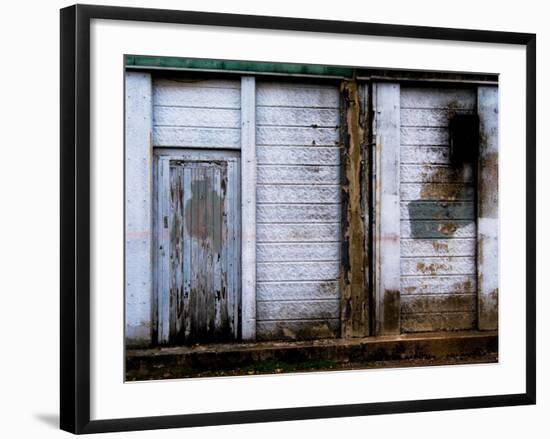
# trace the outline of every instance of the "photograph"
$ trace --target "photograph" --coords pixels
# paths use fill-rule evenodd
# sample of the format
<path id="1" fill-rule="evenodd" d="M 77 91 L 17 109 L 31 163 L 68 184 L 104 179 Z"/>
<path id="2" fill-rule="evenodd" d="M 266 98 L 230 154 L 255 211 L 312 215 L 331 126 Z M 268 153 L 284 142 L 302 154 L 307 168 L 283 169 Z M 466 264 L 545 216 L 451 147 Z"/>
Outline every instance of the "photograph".
<path id="1" fill-rule="evenodd" d="M 498 363 L 499 241 L 499 74 L 418 70 L 154 56 L 128 53 L 124 57 L 124 305 L 125 381 L 342 371 L 363 369 Z"/>

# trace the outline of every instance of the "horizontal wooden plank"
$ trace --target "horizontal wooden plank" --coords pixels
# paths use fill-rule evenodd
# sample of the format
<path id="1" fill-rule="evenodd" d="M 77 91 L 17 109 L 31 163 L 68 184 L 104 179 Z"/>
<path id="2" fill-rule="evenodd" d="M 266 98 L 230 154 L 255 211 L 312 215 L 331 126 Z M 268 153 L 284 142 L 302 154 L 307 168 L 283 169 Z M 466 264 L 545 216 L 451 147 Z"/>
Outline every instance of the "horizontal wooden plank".
<path id="1" fill-rule="evenodd" d="M 258 340 L 303 340 L 312 339 L 335 338 L 339 336 L 340 328 L 340 323 L 339 319 L 323 319 L 319 320 L 297 321 L 257 321 L 256 334 Z"/>
<path id="2" fill-rule="evenodd" d="M 458 167 L 447 165 L 402 165 L 400 168 L 400 179 L 402 183 L 469 183 L 473 182 L 473 169 L 470 165 Z"/>
<path id="3" fill-rule="evenodd" d="M 259 301 L 257 304 L 257 320 L 261 321 L 284 320 L 321 319 L 331 318 L 334 319 L 339 317 L 339 300 L 310 300 L 308 301 L 285 301 L 281 302 L 273 301 L 265 302 Z"/>
<path id="4" fill-rule="evenodd" d="M 284 184 L 337 184 L 340 182 L 340 166 L 322 166 L 318 165 L 310 166 L 281 166 L 277 165 L 273 166 L 260 165 L 257 169 L 257 182 L 260 184 L 266 183 L 271 184 L 277 183 Z"/>
<path id="5" fill-rule="evenodd" d="M 418 145 L 422 146 L 437 145 L 442 145 L 446 146 L 449 145 L 449 130 L 446 128 L 436 128 L 414 127 L 402 127 L 400 130 L 400 139 L 401 145 L 406 145 L 413 146 Z"/>
<path id="6" fill-rule="evenodd" d="M 452 202 L 418 201 L 400 202 L 401 220 L 418 220 L 459 219 L 473 219 L 475 214 L 474 209 L 474 202 L 470 201 Z"/>
<path id="7" fill-rule="evenodd" d="M 322 299 L 338 299 L 340 295 L 339 285 L 339 281 L 323 281 L 319 282 L 257 282 L 257 301 L 283 300 Z"/>
<path id="8" fill-rule="evenodd" d="M 224 148 L 240 148 L 240 129 L 220 128 L 221 129 L 210 128 L 198 128 L 176 127 L 153 127 L 153 142 L 154 146 L 167 147 L 201 147 Z"/>
<path id="9" fill-rule="evenodd" d="M 455 311 L 470 312 L 476 311 L 476 294 L 447 294 L 445 295 L 406 295 L 401 298 L 401 311 L 403 314 L 426 313 L 457 312 Z"/>
<path id="10" fill-rule="evenodd" d="M 279 261 L 338 261 L 340 258 L 340 242 L 329 242 L 327 243 L 261 243 L 257 245 L 257 252 L 256 254 L 258 262 Z"/>
<path id="11" fill-rule="evenodd" d="M 263 224 L 261 223 L 257 225 L 257 242 L 328 242 L 339 241 L 341 235 L 340 224 L 275 224 Z"/>
<path id="12" fill-rule="evenodd" d="M 457 276 L 427 276 L 401 277 L 401 295 L 418 294 L 439 294 L 462 293 L 475 293 L 477 286 L 476 275 L 461 275 Z"/>
<path id="13" fill-rule="evenodd" d="M 401 127 L 421 127 L 444 128 L 449 128 L 449 120 L 457 114 L 472 114 L 474 110 L 454 109 L 442 109 L 420 108 L 411 109 L 407 108 L 402 108 L 400 113 L 401 119 Z"/>
<path id="14" fill-rule="evenodd" d="M 257 107 L 256 112 L 256 126 L 297 126 L 327 128 L 336 128 L 339 124 L 339 109 L 300 108 L 271 107 Z"/>
<path id="15" fill-rule="evenodd" d="M 419 164 L 423 165 L 428 164 L 450 164 L 450 151 L 449 147 L 434 147 L 412 146 L 402 146 L 400 150 L 400 158 L 402 164 Z"/>
<path id="16" fill-rule="evenodd" d="M 401 272 L 402 276 L 414 275 L 427 276 L 457 274 L 476 274 L 476 265 L 474 257 L 469 256 L 465 257 L 424 257 L 402 258 L 400 262 Z"/>
<path id="17" fill-rule="evenodd" d="M 339 139 L 339 133 L 338 129 L 332 128 L 319 128 L 297 127 L 269 127 L 261 126 L 256 128 L 256 143 L 258 146 L 269 145 L 280 146 L 278 145 L 297 146 L 331 146 L 338 145 Z"/>
<path id="18" fill-rule="evenodd" d="M 200 108 L 171 107 L 155 106 L 153 109 L 153 124 L 156 126 L 170 126 L 197 127 L 240 128 L 240 110 L 232 109 Z"/>
<path id="19" fill-rule="evenodd" d="M 400 196 L 402 201 L 418 200 L 427 201 L 431 200 L 436 201 L 469 201 L 474 200 L 475 192 L 473 185 L 466 183 L 402 183 L 400 186 Z"/>
<path id="20" fill-rule="evenodd" d="M 476 226 L 473 221 L 465 220 L 420 220 L 406 221 L 401 221 L 401 238 L 472 238 L 476 237 Z"/>
<path id="21" fill-rule="evenodd" d="M 257 199 L 257 203 L 338 203 L 341 198 L 341 188 L 336 185 L 327 186 L 317 185 L 257 185 L 256 193 Z"/>
<path id="22" fill-rule="evenodd" d="M 440 256 L 475 256 L 476 252 L 476 239 L 401 239 L 400 243 L 401 255 L 403 257 Z"/>
<path id="23" fill-rule="evenodd" d="M 336 147 L 291 147 L 257 146 L 257 160 L 258 164 L 271 164 L 294 165 L 340 165 L 340 148 Z"/>
<path id="24" fill-rule="evenodd" d="M 153 88 L 153 104 L 157 106 L 176 106 L 206 108 L 223 108 L 240 109 L 240 104 L 241 93 L 239 88 L 222 88 L 210 87 L 198 84 L 196 85 L 188 85 L 173 81 L 155 81 Z"/>
<path id="25" fill-rule="evenodd" d="M 401 87 L 400 104 L 401 108 L 428 108 L 451 109 L 465 109 L 472 110 L 477 106 L 476 91 L 474 88 L 446 88 L 406 87 Z"/>
<path id="26" fill-rule="evenodd" d="M 257 204 L 256 215 L 258 223 L 293 223 L 300 222 L 307 223 L 322 222 L 329 223 L 327 222 L 338 223 L 341 219 L 341 204 L 311 205 L 303 204 L 281 205 L 267 205 Z"/>
<path id="27" fill-rule="evenodd" d="M 284 263 L 257 263 L 257 282 L 268 281 L 289 281 L 328 280 L 333 280 L 337 279 L 339 275 L 340 264 L 339 260 L 334 262 L 302 262 L 298 264 L 294 262 Z"/>
<path id="28" fill-rule="evenodd" d="M 474 329 L 476 325 L 476 314 L 472 312 L 451 312 L 447 313 L 408 314 L 401 315 L 401 326 L 402 332 L 408 333 L 413 332 L 423 332 L 459 330 L 463 330 Z"/>
<path id="29" fill-rule="evenodd" d="M 311 86 L 289 85 L 283 85 L 279 83 L 270 83 L 258 82 L 256 90 L 256 102 L 258 106 L 284 106 L 289 107 L 320 108 L 339 108 L 339 91 L 337 86 L 323 86 L 317 87 Z"/>

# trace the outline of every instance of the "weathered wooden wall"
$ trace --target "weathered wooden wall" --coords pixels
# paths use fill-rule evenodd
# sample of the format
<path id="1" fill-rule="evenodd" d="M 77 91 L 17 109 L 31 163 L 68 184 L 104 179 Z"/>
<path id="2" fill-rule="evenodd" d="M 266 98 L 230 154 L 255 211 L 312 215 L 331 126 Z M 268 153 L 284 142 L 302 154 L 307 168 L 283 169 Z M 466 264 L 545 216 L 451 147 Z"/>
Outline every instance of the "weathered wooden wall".
<path id="1" fill-rule="evenodd" d="M 476 327 L 476 294 L 477 290 L 476 263 L 476 220 L 474 174 L 472 164 L 453 164 L 450 159 L 449 136 L 449 120 L 455 113 L 474 113 L 477 105 L 477 93 L 475 88 L 445 88 L 407 87 L 402 85 L 400 102 L 401 108 L 401 145 L 400 188 L 401 246 L 401 332 L 471 329 Z"/>
<path id="2" fill-rule="evenodd" d="M 339 336 L 339 279 L 341 229 L 340 222 L 341 212 L 339 130 L 339 86 L 257 81 L 256 97 L 257 195 L 257 339 L 299 339 L 333 337 Z"/>
<path id="3" fill-rule="evenodd" d="M 153 142 L 155 147 L 187 147 L 240 149 L 240 127 L 241 103 L 240 80 L 200 80 L 177 78 L 179 79 L 155 79 L 153 85 Z"/>

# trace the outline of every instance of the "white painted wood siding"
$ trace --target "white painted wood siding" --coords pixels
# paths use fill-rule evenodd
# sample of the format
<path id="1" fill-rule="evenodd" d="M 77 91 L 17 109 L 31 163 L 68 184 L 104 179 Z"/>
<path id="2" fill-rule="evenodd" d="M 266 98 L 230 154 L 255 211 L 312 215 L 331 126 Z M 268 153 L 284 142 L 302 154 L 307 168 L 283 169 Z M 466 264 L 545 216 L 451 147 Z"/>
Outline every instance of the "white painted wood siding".
<path id="1" fill-rule="evenodd" d="M 180 78 L 176 79 L 155 79 L 153 83 L 153 140 L 154 146 L 163 147 L 200 147 L 213 148 L 240 149 L 241 145 L 241 83 L 240 79 L 232 80 L 198 80 Z"/>
<path id="2" fill-rule="evenodd" d="M 453 166 L 450 161 L 448 120 L 453 114 L 475 112 L 477 104 L 477 93 L 475 89 L 455 88 L 418 88 L 401 86 L 401 115 L 400 215 L 401 221 L 401 332 L 472 329 L 476 326 L 476 294 L 477 288 L 476 247 L 477 237 L 474 178 L 472 165 Z"/>
<path id="3" fill-rule="evenodd" d="M 150 207 L 152 199 L 152 148 L 151 144 L 152 114 L 152 83 L 150 73 L 127 72 L 125 86 L 125 211 L 125 337 L 128 346 L 150 346 L 153 337 L 151 321 L 153 317 L 152 288 L 151 252 L 152 246 L 152 220 Z"/>
<path id="4" fill-rule="evenodd" d="M 256 211 L 257 229 L 257 339 L 298 339 L 336 337 L 339 333 L 339 288 L 341 216 L 339 126 L 339 91 L 337 86 L 258 81 L 256 87 L 257 203 Z"/>

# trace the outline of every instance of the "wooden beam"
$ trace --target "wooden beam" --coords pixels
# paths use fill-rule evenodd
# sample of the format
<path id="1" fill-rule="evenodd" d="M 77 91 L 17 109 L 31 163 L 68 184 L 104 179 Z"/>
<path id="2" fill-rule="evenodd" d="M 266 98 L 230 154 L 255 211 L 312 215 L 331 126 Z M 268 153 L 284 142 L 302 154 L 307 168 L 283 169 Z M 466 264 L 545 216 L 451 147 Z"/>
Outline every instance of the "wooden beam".
<path id="1" fill-rule="evenodd" d="M 341 134 L 343 142 L 342 155 L 342 218 L 343 222 L 341 276 L 341 334 L 342 338 L 357 337 L 363 337 L 369 335 L 369 297 L 366 283 L 365 268 L 365 232 L 363 220 L 363 172 L 362 149 L 364 142 L 364 130 L 361 123 L 362 109 L 358 81 L 343 81 L 341 86 L 342 102 L 342 129 Z"/>
<path id="2" fill-rule="evenodd" d="M 125 123 L 125 320 L 125 335 L 127 344 L 137 346 L 148 346 L 152 341 L 153 296 L 152 291 L 152 149 L 151 141 L 152 123 L 152 82 L 150 73 L 127 72 L 125 78 L 125 104 L 126 108 Z"/>
<path id="3" fill-rule="evenodd" d="M 241 330 L 242 340 L 254 340 L 256 336 L 256 174 L 255 105 L 255 95 L 256 91 L 255 78 L 251 76 L 243 76 L 241 81 L 241 192 L 242 243 L 241 275 L 242 279 L 241 304 L 241 313 L 242 319 Z"/>
<path id="4" fill-rule="evenodd" d="M 375 264 L 374 272 L 375 282 L 375 335 L 400 334 L 400 177 L 400 85 L 396 83 L 374 83 L 373 88 L 373 104 L 375 113 L 374 117 L 375 153 L 375 222 L 374 242 Z"/>
<path id="5" fill-rule="evenodd" d="M 478 174 L 478 278 L 478 330 L 496 330 L 498 326 L 498 260 L 498 232 L 499 228 L 498 215 L 498 87 L 480 86 L 478 90 L 478 114 L 480 122 Z"/>

